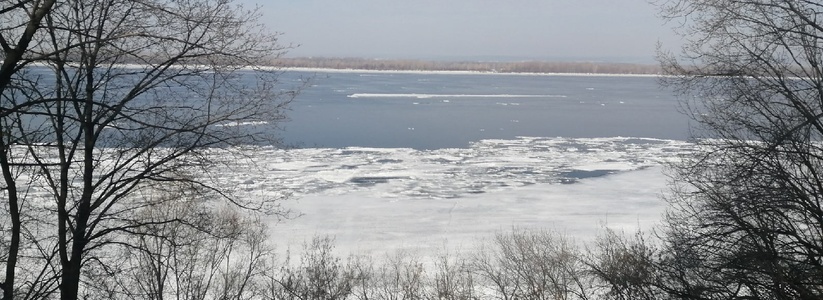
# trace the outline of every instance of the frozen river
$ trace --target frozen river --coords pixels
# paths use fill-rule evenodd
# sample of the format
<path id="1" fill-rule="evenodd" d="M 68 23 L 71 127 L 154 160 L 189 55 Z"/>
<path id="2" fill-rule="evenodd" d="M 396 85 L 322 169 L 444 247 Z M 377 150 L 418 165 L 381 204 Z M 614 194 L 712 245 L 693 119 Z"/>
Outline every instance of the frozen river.
<path id="1" fill-rule="evenodd" d="M 234 175 L 233 181 L 251 191 L 287 192 L 292 195 L 282 206 L 302 214 L 297 218 L 283 221 L 274 226 L 274 238 L 280 246 L 296 247 L 314 235 L 334 235 L 342 251 L 373 252 L 411 249 L 431 253 L 448 248 L 469 248 L 480 239 L 513 227 L 557 229 L 581 241 L 589 241 L 604 226 L 630 231 L 640 226 L 649 229 L 659 220 L 665 206 L 660 196 L 666 193 L 665 163 L 687 152 L 688 119 L 677 111 L 677 102 L 670 92 L 660 89 L 653 77 L 579 76 L 540 76 L 397 73 L 316 73 L 311 85 L 297 98 L 285 129 L 285 142 L 303 147 L 287 150 L 263 150 L 254 156 L 264 158 L 259 171 Z M 305 76 L 309 73 L 287 73 L 285 78 Z"/>

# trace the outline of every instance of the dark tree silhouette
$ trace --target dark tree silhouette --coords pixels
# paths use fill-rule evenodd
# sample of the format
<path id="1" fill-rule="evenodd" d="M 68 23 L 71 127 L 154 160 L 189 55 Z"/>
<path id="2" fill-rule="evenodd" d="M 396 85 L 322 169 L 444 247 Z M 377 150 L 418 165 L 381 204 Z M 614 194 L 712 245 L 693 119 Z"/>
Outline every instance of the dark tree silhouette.
<path id="1" fill-rule="evenodd" d="M 676 0 L 660 2 L 665 17 L 682 25 L 679 29 L 686 41 L 681 53 L 662 55 L 663 66 L 672 77 L 664 78 L 664 82 L 684 95 L 684 107 L 700 125 L 695 130 L 697 151 L 675 167 L 675 193 L 671 200 L 673 207 L 667 219 L 666 248 L 661 258 L 661 282 L 670 294 L 680 298 L 703 299 L 820 299 L 823 295 L 823 126 L 823 3 L 816 1 L 779 0 Z"/>
<path id="2" fill-rule="evenodd" d="M 89 283 L 83 270 L 96 270 L 98 276 L 116 272 L 117 261 L 105 258 L 115 247 L 132 247 L 123 236 L 148 234 L 144 227 L 175 223 L 196 227 L 203 224 L 174 215 L 166 219 L 144 218 L 138 211 L 156 204 L 157 193 L 166 194 L 171 188 L 186 190 L 189 196 L 165 201 L 208 201 L 213 208 L 226 203 L 249 210 L 272 212 L 274 199 L 250 199 L 231 194 L 231 190 L 210 179 L 211 168 L 241 163 L 235 145 L 275 142 L 267 127 L 283 119 L 283 110 L 295 93 L 282 91 L 276 86 L 278 73 L 260 66 L 280 55 L 285 48 L 278 46 L 276 36 L 258 25 L 258 14 L 227 0 L 17 0 L 0 4 L 0 44 L 5 52 L 0 77 L 0 159 L 2 198 L 6 203 L 0 221 L 3 230 L 2 265 L 6 272 L 2 280 L 3 299 L 42 298 L 59 291 L 61 299 L 77 299 Z"/>

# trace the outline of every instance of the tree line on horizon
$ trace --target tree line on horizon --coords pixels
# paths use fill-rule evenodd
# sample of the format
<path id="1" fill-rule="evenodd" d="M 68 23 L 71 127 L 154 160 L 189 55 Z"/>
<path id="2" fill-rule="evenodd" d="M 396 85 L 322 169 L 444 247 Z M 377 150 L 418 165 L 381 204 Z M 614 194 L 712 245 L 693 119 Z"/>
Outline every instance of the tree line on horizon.
<path id="1" fill-rule="evenodd" d="M 458 71 L 508 73 L 572 73 L 595 74 L 661 74 L 661 67 L 656 65 L 621 63 L 591 62 L 562 62 L 540 61 L 500 62 L 472 61 L 441 61 L 390 59 L 342 58 L 334 57 L 299 57 L 297 58 L 278 58 L 276 62 L 277 66 L 288 68 L 303 68 L 336 69 L 345 70 L 349 69 L 368 70 L 419 71 Z"/>

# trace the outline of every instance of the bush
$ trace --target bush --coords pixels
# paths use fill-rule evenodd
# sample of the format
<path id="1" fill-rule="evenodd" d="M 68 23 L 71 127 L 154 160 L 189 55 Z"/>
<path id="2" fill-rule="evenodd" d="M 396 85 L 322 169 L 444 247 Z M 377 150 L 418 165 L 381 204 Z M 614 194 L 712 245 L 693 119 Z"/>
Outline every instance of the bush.
<path id="1" fill-rule="evenodd" d="M 288 257 L 282 268 L 278 279 L 273 280 L 277 283 L 270 288 L 274 299 L 333 300 L 348 299 L 358 278 L 352 267 L 342 263 L 341 259 L 333 255 L 333 239 L 329 237 L 315 237 L 308 244 L 304 245 L 303 252 L 298 265 L 292 266 Z"/>
<path id="2" fill-rule="evenodd" d="M 506 234 L 498 233 L 495 237 L 491 248 L 483 248 L 473 259 L 473 268 L 482 285 L 489 287 L 493 291 L 486 296 L 501 299 L 589 299 L 588 283 L 578 251 L 570 240 L 554 232 L 539 230 L 534 231 L 516 230 Z"/>
<path id="3" fill-rule="evenodd" d="M 628 238 L 615 232 L 607 227 L 604 233 L 599 236 L 587 253 L 585 261 L 590 274 L 595 282 L 595 286 L 602 298 L 620 300 L 661 299 L 662 295 L 655 285 L 657 275 L 654 257 L 657 250 L 647 243 L 642 232 L 638 231 L 633 238 Z"/>

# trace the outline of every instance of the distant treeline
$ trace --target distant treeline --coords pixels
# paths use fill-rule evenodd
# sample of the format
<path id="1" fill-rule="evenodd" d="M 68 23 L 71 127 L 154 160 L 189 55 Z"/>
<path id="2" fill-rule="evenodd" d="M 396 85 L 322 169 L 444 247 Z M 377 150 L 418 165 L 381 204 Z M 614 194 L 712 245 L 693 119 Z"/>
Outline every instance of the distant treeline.
<path id="1" fill-rule="evenodd" d="M 401 60 L 392 60 L 353 58 L 339 58 L 310 57 L 306 58 L 282 58 L 278 60 L 278 65 L 284 67 L 307 68 L 344 69 L 380 70 L 421 71 L 466 71 L 512 73 L 587 73 L 610 74 L 661 74 L 660 67 L 656 65 L 617 63 L 583 62 L 549 62 L 539 61 L 505 62 L 447 61 Z"/>

